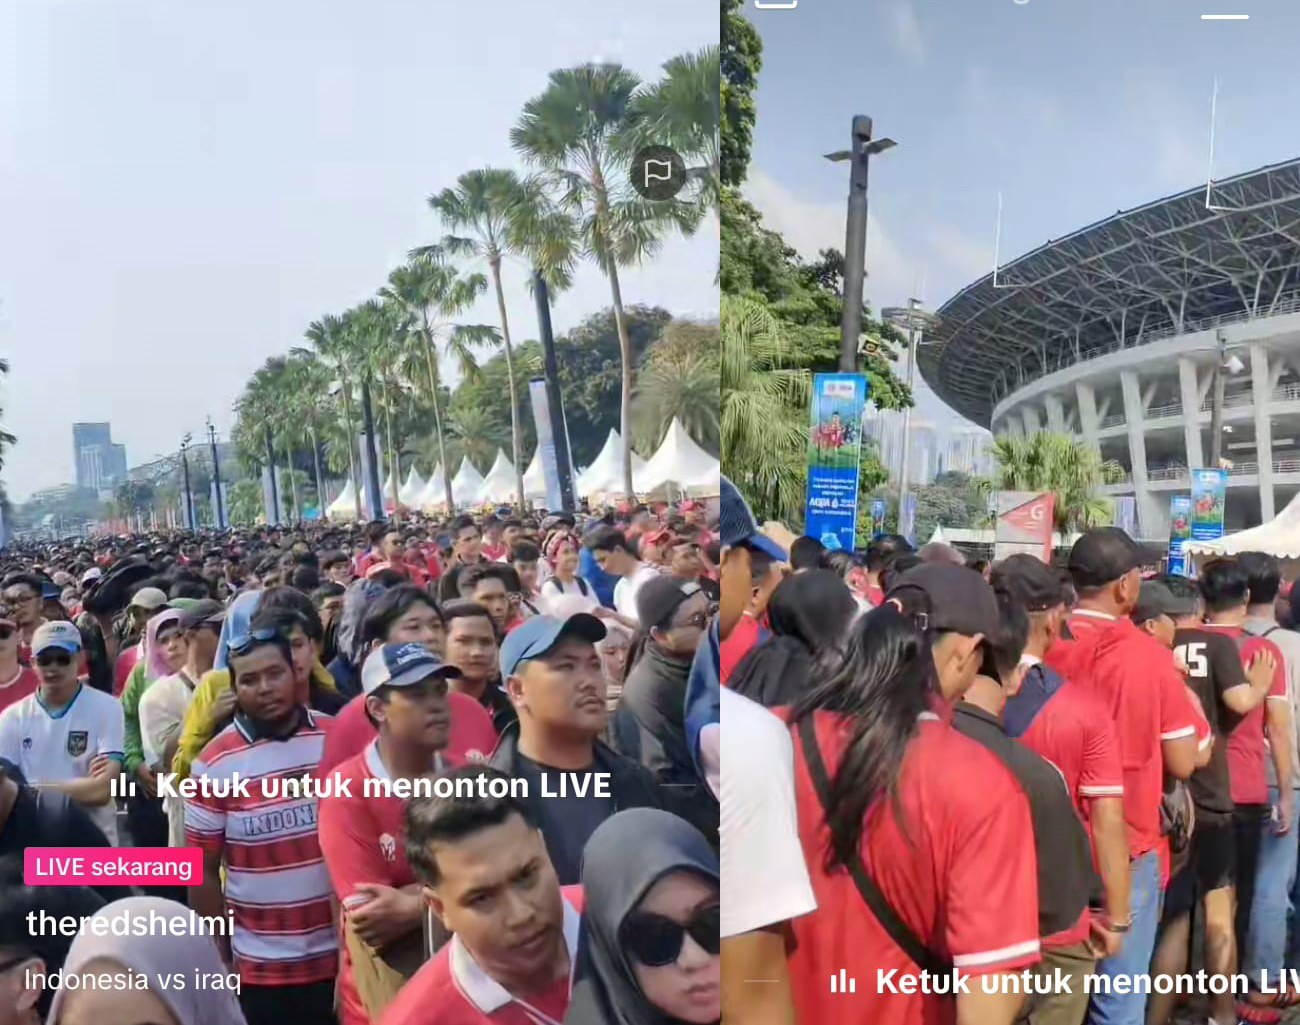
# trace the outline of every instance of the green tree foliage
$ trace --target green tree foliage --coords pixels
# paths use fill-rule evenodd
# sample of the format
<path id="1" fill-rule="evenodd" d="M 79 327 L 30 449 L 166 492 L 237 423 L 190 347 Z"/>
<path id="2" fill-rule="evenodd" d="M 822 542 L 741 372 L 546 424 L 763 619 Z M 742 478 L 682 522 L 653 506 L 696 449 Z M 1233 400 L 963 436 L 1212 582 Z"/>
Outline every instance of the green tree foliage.
<path id="1" fill-rule="evenodd" d="M 1113 513 L 1112 501 L 1098 493 L 1101 486 L 1122 480 L 1123 468 L 1115 461 L 1103 461 L 1097 450 L 1082 440 L 1060 433 L 1040 431 L 1030 435 L 1003 435 L 995 438 L 992 449 L 996 469 L 987 486 L 997 490 L 1030 491 L 1052 491 L 1054 495 L 1054 518 L 1056 530 L 1064 534 L 1108 523 Z"/>
<path id="2" fill-rule="evenodd" d="M 724 185 L 736 187 L 745 181 L 756 116 L 756 109 L 753 95 L 762 63 L 762 43 L 757 31 L 743 16 L 744 0 L 722 0 L 720 38 L 721 86 L 721 180 Z"/>
<path id="3" fill-rule="evenodd" d="M 932 484 L 918 486 L 913 490 L 916 497 L 915 535 L 919 544 L 927 541 L 937 527 L 964 529 L 977 529 L 985 526 L 988 520 L 987 495 L 979 480 L 962 473 L 951 472 L 938 475 Z"/>

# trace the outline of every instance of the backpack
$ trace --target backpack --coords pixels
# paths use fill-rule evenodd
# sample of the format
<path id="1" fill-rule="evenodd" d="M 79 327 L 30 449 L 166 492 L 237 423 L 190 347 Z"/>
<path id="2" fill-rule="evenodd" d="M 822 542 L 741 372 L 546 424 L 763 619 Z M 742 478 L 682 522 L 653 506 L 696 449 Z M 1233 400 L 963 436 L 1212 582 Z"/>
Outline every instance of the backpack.
<path id="1" fill-rule="evenodd" d="M 575 579 L 579 586 L 581 595 L 585 597 L 590 597 L 591 593 L 589 585 L 583 577 L 577 576 Z M 547 584 L 554 584 L 554 590 L 561 594 L 566 593 L 556 578 L 552 576 L 547 578 L 543 583 L 542 587 L 545 588 Z"/>

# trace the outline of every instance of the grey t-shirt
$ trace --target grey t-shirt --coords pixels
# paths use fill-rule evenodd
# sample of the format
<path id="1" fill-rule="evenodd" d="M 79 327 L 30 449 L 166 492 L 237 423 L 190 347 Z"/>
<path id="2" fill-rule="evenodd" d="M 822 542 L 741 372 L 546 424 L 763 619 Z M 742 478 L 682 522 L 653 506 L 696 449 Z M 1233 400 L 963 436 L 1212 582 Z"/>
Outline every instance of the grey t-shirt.
<path id="1" fill-rule="evenodd" d="M 1274 617 L 1251 616 L 1246 618 L 1242 625 L 1245 633 L 1261 637 L 1267 634 L 1267 639 L 1275 644 L 1283 656 L 1288 700 L 1292 718 L 1291 748 L 1292 788 L 1300 788 L 1300 716 L 1300 633 L 1279 627 Z M 1271 757 L 1265 757 L 1268 784 L 1276 786 L 1276 770 Z"/>
<path id="2" fill-rule="evenodd" d="M 561 886 L 580 883 L 582 854 L 588 840 L 597 827 L 616 812 L 615 798 L 590 796 L 596 785 L 595 764 L 585 770 L 574 771 L 557 769 L 534 761 L 517 752 L 518 774 L 527 780 L 530 797 L 543 794 L 543 773 L 549 795 L 565 792 L 566 796 L 548 796 L 534 802 L 541 812 L 541 831 Z M 575 778 L 588 786 L 587 796 L 573 796 Z"/>

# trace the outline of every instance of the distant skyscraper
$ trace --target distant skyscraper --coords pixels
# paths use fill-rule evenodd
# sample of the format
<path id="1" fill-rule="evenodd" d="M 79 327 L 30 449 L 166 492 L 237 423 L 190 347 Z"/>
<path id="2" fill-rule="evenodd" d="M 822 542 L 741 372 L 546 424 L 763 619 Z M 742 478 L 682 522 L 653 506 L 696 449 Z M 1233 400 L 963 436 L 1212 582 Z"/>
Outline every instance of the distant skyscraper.
<path id="1" fill-rule="evenodd" d="M 126 476 L 126 454 L 124 445 L 112 443 L 110 423 L 73 423 L 74 456 L 76 471 L 76 483 L 79 488 L 87 488 L 99 491 L 107 490 Z"/>
<path id="2" fill-rule="evenodd" d="M 989 451 L 993 439 L 988 432 L 972 426 L 950 427 L 936 424 L 917 415 L 914 410 L 911 420 L 909 447 L 909 485 L 931 484 L 939 473 L 958 472 L 969 475 L 986 475 L 992 470 L 992 460 Z M 898 484 L 903 440 L 903 414 L 896 411 L 869 410 L 863 417 L 864 437 L 874 443 L 878 457 L 889 472 L 891 483 Z"/>

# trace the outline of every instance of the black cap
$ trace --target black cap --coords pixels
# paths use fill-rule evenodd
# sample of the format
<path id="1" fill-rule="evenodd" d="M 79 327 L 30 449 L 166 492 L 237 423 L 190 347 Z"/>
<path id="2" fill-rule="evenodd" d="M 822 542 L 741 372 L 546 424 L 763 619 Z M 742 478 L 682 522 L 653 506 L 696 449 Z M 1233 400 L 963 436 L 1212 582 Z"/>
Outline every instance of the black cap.
<path id="1" fill-rule="evenodd" d="M 1076 588 L 1101 587 L 1119 579 L 1127 573 L 1143 564 L 1144 559 L 1141 547 L 1122 529 L 1115 527 L 1103 527 L 1087 531 L 1077 540 L 1071 550 L 1068 566 L 1070 574 Z"/>
<path id="2" fill-rule="evenodd" d="M 995 589 L 1005 592 L 1013 601 L 1023 605 L 1026 610 L 1031 612 L 1047 610 L 1063 603 L 1064 597 L 1058 571 L 1035 556 L 1025 553 L 1017 553 L 993 565 L 990 582 Z"/>
<path id="3" fill-rule="evenodd" d="M 1001 620 L 996 598 L 993 590 L 980 574 L 966 567 L 940 563 L 929 563 L 913 568 L 902 575 L 886 596 L 886 600 L 901 599 L 905 610 L 917 608 L 917 603 L 909 601 L 907 592 L 922 592 L 928 609 L 928 627 L 935 631 L 952 631 L 966 636 L 983 635 L 987 637 L 996 636 Z"/>
<path id="4" fill-rule="evenodd" d="M 637 589 L 636 602 L 638 617 L 642 629 L 648 630 L 655 627 L 663 628 L 680 604 L 702 590 L 698 583 L 669 575 L 664 575 L 646 581 Z"/>
<path id="5" fill-rule="evenodd" d="M 1181 604 L 1165 584 L 1152 580 L 1146 580 L 1141 583 L 1137 602 L 1130 614 L 1133 621 L 1139 624 L 1163 615 L 1174 616 L 1186 614 Z"/>

